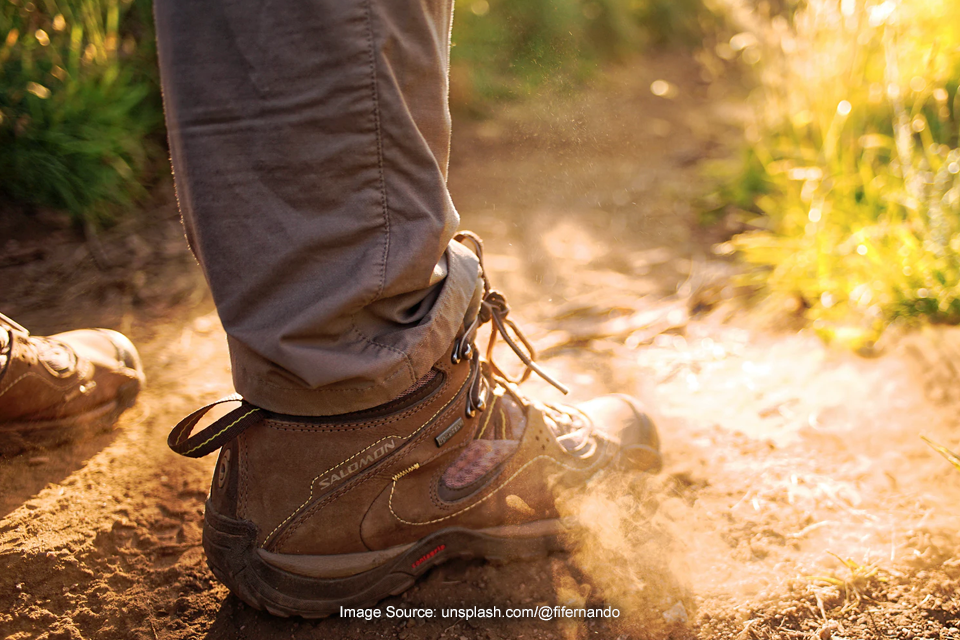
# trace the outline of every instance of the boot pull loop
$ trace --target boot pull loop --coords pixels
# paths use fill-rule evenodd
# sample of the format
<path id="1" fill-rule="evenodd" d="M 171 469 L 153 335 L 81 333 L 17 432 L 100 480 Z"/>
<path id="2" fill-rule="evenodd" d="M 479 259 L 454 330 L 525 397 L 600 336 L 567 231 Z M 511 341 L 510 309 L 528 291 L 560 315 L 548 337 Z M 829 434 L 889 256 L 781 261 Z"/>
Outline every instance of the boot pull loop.
<path id="1" fill-rule="evenodd" d="M 167 443 L 171 450 L 185 457 L 200 458 L 218 449 L 238 436 L 249 427 L 261 420 L 262 410 L 244 401 L 240 395 L 232 394 L 198 409 L 181 420 L 170 432 Z M 192 429 L 209 410 L 220 403 L 241 401 L 241 406 L 225 415 L 199 432 L 191 436 Z"/>

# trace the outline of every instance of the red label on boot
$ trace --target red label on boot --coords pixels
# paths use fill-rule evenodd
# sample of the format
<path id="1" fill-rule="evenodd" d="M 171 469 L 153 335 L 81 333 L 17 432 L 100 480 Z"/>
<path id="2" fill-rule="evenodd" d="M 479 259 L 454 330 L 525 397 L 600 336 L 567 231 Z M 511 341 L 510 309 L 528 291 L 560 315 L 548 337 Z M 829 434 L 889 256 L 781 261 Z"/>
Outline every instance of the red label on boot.
<path id="1" fill-rule="evenodd" d="M 445 549 L 445 545 L 442 544 L 437 547 L 417 560 L 417 561 L 412 564 L 412 568 L 415 569 L 424 562 L 435 556 L 437 554 Z"/>

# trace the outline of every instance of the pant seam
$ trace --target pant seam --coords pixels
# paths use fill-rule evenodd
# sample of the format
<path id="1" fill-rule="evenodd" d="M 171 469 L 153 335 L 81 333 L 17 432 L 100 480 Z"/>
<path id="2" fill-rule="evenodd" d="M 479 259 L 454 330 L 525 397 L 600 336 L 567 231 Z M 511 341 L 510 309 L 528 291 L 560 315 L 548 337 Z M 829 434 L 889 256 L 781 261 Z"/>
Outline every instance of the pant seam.
<path id="1" fill-rule="evenodd" d="M 454 21 L 455 7 L 455 2 L 449 2 L 450 12 L 446 35 L 446 93 L 444 102 L 447 121 L 450 122 L 450 70 L 451 48 Z M 447 145 L 446 164 L 443 171 L 444 183 L 447 183 L 452 145 L 452 136 L 447 136 Z"/>
<path id="2" fill-rule="evenodd" d="M 387 263 L 389 254 L 391 223 L 390 225 L 389 205 L 385 182 L 384 171 L 383 145 L 379 98 L 377 83 L 376 49 L 373 28 L 373 20 L 370 0 L 365 3 L 370 56 L 371 92 L 374 107 L 373 111 L 377 149 L 378 168 L 380 187 L 382 213 L 384 224 L 384 245 L 380 268 L 380 280 L 378 288 L 370 303 L 381 298 L 385 285 Z"/>

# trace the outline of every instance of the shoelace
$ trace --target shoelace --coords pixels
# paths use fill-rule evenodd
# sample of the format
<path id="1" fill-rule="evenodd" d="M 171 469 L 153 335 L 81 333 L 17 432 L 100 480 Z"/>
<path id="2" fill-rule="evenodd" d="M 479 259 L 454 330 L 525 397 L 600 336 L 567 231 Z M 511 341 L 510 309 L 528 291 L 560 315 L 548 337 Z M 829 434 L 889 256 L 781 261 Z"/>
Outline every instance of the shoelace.
<path id="1" fill-rule="evenodd" d="M 538 407 L 543 411 L 546 418 L 554 425 L 553 430 L 559 443 L 571 454 L 584 458 L 592 456 L 597 446 L 596 439 L 592 437 L 593 433 L 593 428 L 588 418 L 575 408 L 566 406 L 540 403 Z"/>
<path id="2" fill-rule="evenodd" d="M 479 312 L 462 334 L 454 343 L 452 360 L 455 365 L 468 357 L 471 361 L 471 369 L 466 413 L 469 418 L 487 407 L 487 393 L 491 387 L 488 381 L 491 373 L 508 382 L 519 384 L 527 380 L 532 372 L 536 372 L 544 380 L 565 394 L 569 392 L 567 388 L 541 368 L 535 361 L 536 352 L 533 346 L 515 323 L 507 317 L 510 309 L 503 294 L 491 288 L 484 266 L 482 240 L 473 232 L 461 232 L 453 239 L 465 245 L 467 240 L 472 243 L 480 264 L 480 274 L 484 289 Z M 498 334 L 517 356 L 526 367 L 519 379 L 512 379 L 493 361 L 493 353 Z M 479 327 L 491 321 L 491 330 L 487 345 L 485 358 L 482 362 L 475 344 Z M 484 367 L 489 369 L 488 375 L 482 375 Z M 511 335 L 511 330 L 520 343 L 519 345 Z"/>
<path id="3" fill-rule="evenodd" d="M 485 410 L 497 378 L 515 385 L 523 383 L 534 373 L 566 395 L 570 390 L 536 364 L 536 350 L 520 329 L 508 316 L 510 309 L 503 294 L 491 288 L 484 266 L 482 240 L 473 232 L 460 232 L 454 239 L 464 244 L 466 240 L 474 245 L 474 251 L 478 257 L 484 290 L 478 314 L 454 344 L 452 358 L 454 365 L 469 357 L 471 361 L 471 371 L 468 383 L 469 389 L 465 411 L 467 416 L 472 418 L 479 412 Z M 553 424 L 558 442 L 572 454 L 585 457 L 591 455 L 597 446 L 591 435 L 593 430 L 588 419 L 571 407 L 541 403 L 536 403 Z M 513 379 L 494 362 L 493 353 L 498 334 L 526 367 L 519 378 Z M 481 360 L 476 344 L 478 329 L 487 322 L 491 322 L 491 330 L 486 349 L 485 357 Z"/>

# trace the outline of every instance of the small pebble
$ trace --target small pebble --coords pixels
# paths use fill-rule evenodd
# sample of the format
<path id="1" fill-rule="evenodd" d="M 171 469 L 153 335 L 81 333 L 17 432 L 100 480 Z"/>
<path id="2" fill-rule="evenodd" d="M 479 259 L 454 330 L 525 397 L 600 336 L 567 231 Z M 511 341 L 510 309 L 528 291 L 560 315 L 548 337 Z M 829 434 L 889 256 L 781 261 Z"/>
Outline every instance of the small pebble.
<path id="1" fill-rule="evenodd" d="M 839 631 L 839 625 L 834 621 L 827 621 L 824 625 L 819 632 L 819 636 L 820 640 L 830 640 L 833 636 L 834 632 Z"/>

